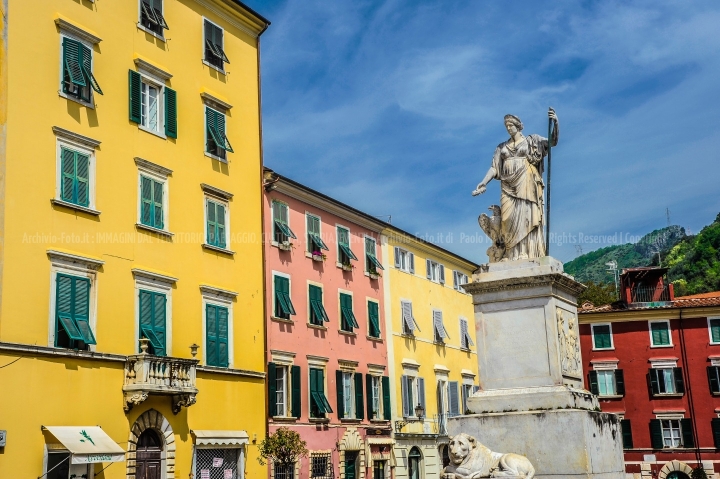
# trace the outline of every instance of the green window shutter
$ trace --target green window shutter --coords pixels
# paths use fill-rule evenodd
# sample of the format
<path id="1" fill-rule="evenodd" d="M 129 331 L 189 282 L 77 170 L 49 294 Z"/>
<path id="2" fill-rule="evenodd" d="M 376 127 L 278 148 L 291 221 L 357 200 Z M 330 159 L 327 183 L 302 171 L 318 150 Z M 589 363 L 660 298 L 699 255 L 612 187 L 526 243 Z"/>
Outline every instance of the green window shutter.
<path id="1" fill-rule="evenodd" d="M 373 406 L 372 383 L 372 376 L 366 373 L 365 378 L 366 401 L 367 417 L 370 421 L 374 418 L 373 411 Z"/>
<path id="2" fill-rule="evenodd" d="M 364 419 L 364 411 L 363 388 L 362 373 L 356 372 L 354 375 L 355 399 L 355 403 L 356 419 Z M 369 419 L 373 418 L 369 415 Z M 370 390 L 367 391 L 370 393 Z"/>
<path id="3" fill-rule="evenodd" d="M 149 178 L 141 176 L 141 222 L 145 225 L 153 226 L 154 217 L 153 210 L 154 205 L 153 198 L 153 181 Z"/>
<path id="4" fill-rule="evenodd" d="M 165 344 L 166 324 L 166 298 L 164 294 L 141 290 L 139 293 L 140 325 L 141 336 L 150 340 L 151 352 L 158 356 L 164 356 L 166 348 Z"/>
<path id="5" fill-rule="evenodd" d="M 76 178 L 75 169 L 75 161 L 76 153 L 70 150 L 61 147 L 61 169 L 62 173 L 61 186 L 61 199 L 65 201 L 75 203 L 75 182 Z"/>
<path id="6" fill-rule="evenodd" d="M 217 131 L 221 141 L 219 144 L 222 148 L 228 152 L 233 153 L 234 151 L 226 135 L 226 129 L 225 125 L 226 121 L 226 116 L 221 113 L 216 113 Z"/>
<path id="7" fill-rule="evenodd" d="M 153 180 L 152 179 L 153 193 L 153 226 L 160 229 L 164 229 L 163 199 L 163 183 Z"/>
<path id="8" fill-rule="evenodd" d="M 74 283 L 74 316 L 75 322 L 83 338 L 82 340 L 87 344 L 97 344 L 89 323 L 89 309 L 90 281 L 86 278 L 75 278 Z"/>
<path id="9" fill-rule="evenodd" d="M 213 42 L 217 51 L 220 55 L 220 57 L 224 62 L 229 64 L 230 62 L 224 51 L 223 44 L 223 30 L 219 27 L 213 25 Z"/>
<path id="10" fill-rule="evenodd" d="M 344 400 L 343 377 L 343 372 L 337 369 L 336 374 L 336 388 L 337 410 L 338 418 L 342 419 L 346 417 L 346 411 L 344 411 Z"/>
<path id="11" fill-rule="evenodd" d="M 221 141 L 218 135 L 216 127 L 217 122 L 216 118 L 217 112 L 206 106 L 206 119 L 207 139 L 208 143 L 206 149 L 207 152 L 213 153 L 212 149 L 209 142 L 212 140 L 216 146 L 221 146 Z"/>
<path id="12" fill-rule="evenodd" d="M 649 372 L 649 377 L 651 392 L 652 395 L 657 395 L 660 393 L 659 386 L 658 374 L 658 370 L 650 367 Z"/>
<path id="13" fill-rule="evenodd" d="M 685 448 L 694 448 L 695 444 L 693 430 L 692 419 L 688 418 L 684 418 L 680 420 L 682 439 L 682 446 Z"/>
<path id="14" fill-rule="evenodd" d="M 291 300 L 289 286 L 289 279 L 281 276 L 274 276 L 275 284 L 276 317 L 288 316 L 297 314 Z"/>
<path id="15" fill-rule="evenodd" d="M 218 351 L 219 367 L 229 367 L 228 328 L 228 309 L 223 307 L 217 307 L 218 313 L 218 332 L 217 336 L 218 340 Z"/>
<path id="16" fill-rule="evenodd" d="M 97 92 L 98 94 L 103 95 L 103 93 L 99 85 L 92 72 L 92 50 L 84 45 L 81 44 L 82 63 L 81 64 L 83 74 L 88 84 L 90 84 L 93 90 Z"/>
<path id="17" fill-rule="evenodd" d="M 222 248 L 226 248 L 226 238 L 225 217 L 226 215 L 225 210 L 225 206 L 220 204 L 216 204 L 216 211 L 217 215 L 216 219 L 217 223 L 217 234 L 218 246 Z"/>
<path id="18" fill-rule="evenodd" d="M 165 87 L 165 133 L 167 137 L 173 138 L 177 138 L 178 131 L 177 130 L 177 94 L 175 90 Z"/>
<path id="19" fill-rule="evenodd" d="M 390 385 L 389 376 L 383 376 L 381 382 L 381 388 L 383 408 L 384 420 L 391 420 L 392 416 L 391 415 Z"/>
<path id="20" fill-rule="evenodd" d="M 668 323 L 664 322 L 657 322 L 651 323 L 651 327 L 653 343 L 654 346 L 663 345 L 670 345 L 670 338 L 669 327 Z"/>
<path id="21" fill-rule="evenodd" d="M 593 326 L 594 347 L 597 349 L 606 349 L 611 347 L 610 325 L 601 325 L 599 326 Z"/>
<path id="22" fill-rule="evenodd" d="M 161 356 L 166 356 L 166 295 L 158 293 L 153 293 L 153 328 L 156 335 L 161 342 L 161 346 L 160 350 L 156 350 L 156 355 Z"/>
<path id="23" fill-rule="evenodd" d="M 142 83 L 140 74 L 132 70 L 129 70 L 129 120 L 136 123 L 141 123 L 142 108 L 141 103 L 141 99 Z"/>
<path id="24" fill-rule="evenodd" d="M 677 393 L 683 394 L 685 392 L 682 368 L 678 367 L 673 368 L 673 373 L 676 390 L 676 394 Z"/>
<path id="25" fill-rule="evenodd" d="M 664 446 L 662 430 L 661 420 L 657 419 L 652 419 L 650 422 L 650 432 L 652 449 L 657 450 L 662 450 Z"/>
<path id="26" fill-rule="evenodd" d="M 715 394 L 720 393 L 720 382 L 718 376 L 718 366 L 708 366 L 707 369 L 708 381 L 709 379 L 710 393 Z"/>
<path id="27" fill-rule="evenodd" d="M 380 334 L 379 311 L 378 304 L 372 301 L 368 301 L 369 332 L 370 337 L 380 338 Z"/>
<path id="28" fill-rule="evenodd" d="M 588 375 L 590 388 L 591 393 L 595 395 L 599 395 L 599 389 L 597 371 L 589 371 Z"/>
<path id="29" fill-rule="evenodd" d="M 207 201 L 207 240 L 208 244 L 222 248 L 226 248 L 226 231 L 225 222 L 226 210 L 224 205 L 211 201 Z"/>
<path id="30" fill-rule="evenodd" d="M 292 416 L 296 418 L 301 418 L 301 397 L 302 399 L 301 390 L 301 373 L 300 366 L 292 366 L 291 369 L 291 398 Z"/>
<path id="31" fill-rule="evenodd" d="M 70 339 L 76 341 L 84 341 L 86 338 L 81 328 L 76 319 L 82 311 L 76 311 L 80 302 L 77 293 L 77 280 L 83 279 L 66 275 L 58 274 L 56 277 L 56 315 L 57 319 L 55 339 L 55 346 L 58 346 L 58 336 L 61 328 L 65 331 Z M 86 293 L 84 297 L 89 298 L 89 294 Z M 86 312 L 88 308 L 86 304 L 84 308 Z M 81 310 L 84 305 L 80 305 Z M 94 339 L 91 344 L 95 344 Z"/>
<path id="32" fill-rule="evenodd" d="M 714 445 L 716 449 L 720 449 L 720 418 L 713 418 L 711 421 L 712 431 L 713 433 Z"/>
<path id="33" fill-rule="evenodd" d="M 206 205 L 207 213 L 206 212 L 207 220 L 207 243 L 211 245 L 216 245 L 217 241 L 216 236 L 217 235 L 216 228 L 216 214 L 215 203 L 211 201 L 207 201 L 207 207 Z"/>
<path id="34" fill-rule="evenodd" d="M 218 328 L 218 307 L 207 303 L 206 308 L 206 352 L 207 364 L 211 366 L 219 366 L 219 342 L 217 334 Z"/>
<path id="35" fill-rule="evenodd" d="M 274 363 L 270 362 L 268 365 L 268 373 L 267 377 L 268 389 L 268 414 L 271 418 L 277 415 L 277 408 L 276 395 L 277 391 L 276 376 L 276 367 Z"/>
<path id="36" fill-rule="evenodd" d="M 633 449 L 633 443 L 631 426 L 631 422 L 627 418 L 620 421 L 622 433 L 623 447 L 625 449 Z"/>
<path id="37" fill-rule="evenodd" d="M 329 318 L 328 318 L 322 303 L 322 290 L 320 287 L 313 285 L 309 285 L 309 295 L 311 315 L 310 320 L 311 324 L 317 325 L 321 325 L 325 322 L 329 322 Z"/>
<path id="38" fill-rule="evenodd" d="M 75 154 L 76 164 L 76 195 L 75 202 L 82 206 L 88 206 L 90 193 L 89 190 L 90 187 L 89 182 L 89 156 L 78 153 Z"/>
<path id="39" fill-rule="evenodd" d="M 711 319 L 710 322 L 711 337 L 711 341 L 714 343 L 720 343 L 720 319 Z"/>
<path id="40" fill-rule="evenodd" d="M 64 81 L 69 82 L 79 87 L 84 87 L 88 85 L 83 74 L 81 63 L 81 43 L 66 37 L 63 40 L 63 75 Z M 66 91 L 66 85 L 64 85 L 62 90 Z"/>
<path id="41" fill-rule="evenodd" d="M 624 374 L 622 369 L 616 369 L 614 372 L 616 388 L 616 394 L 624 397 L 625 393 Z"/>

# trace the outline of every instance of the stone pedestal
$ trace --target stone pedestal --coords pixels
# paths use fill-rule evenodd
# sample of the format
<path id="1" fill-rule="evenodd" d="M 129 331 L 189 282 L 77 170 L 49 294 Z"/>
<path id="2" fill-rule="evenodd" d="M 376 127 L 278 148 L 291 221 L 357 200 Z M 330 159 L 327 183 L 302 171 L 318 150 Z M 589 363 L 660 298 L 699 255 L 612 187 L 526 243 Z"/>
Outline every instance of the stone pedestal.
<path id="1" fill-rule="evenodd" d="M 473 296 L 481 390 L 468 399 L 467 407 L 473 414 L 449 420 L 449 434 L 468 433 L 494 451 L 524 454 L 534 464 L 537 477 L 582 477 L 624 479 L 624 469 L 621 434 L 617 416 L 599 412 L 597 397 L 584 389 L 577 312 L 577 296 L 585 287 L 564 273 L 562 263 L 550 257 L 531 260 L 497 263 L 482 266 L 473 276 L 473 281 L 463 287 Z"/>

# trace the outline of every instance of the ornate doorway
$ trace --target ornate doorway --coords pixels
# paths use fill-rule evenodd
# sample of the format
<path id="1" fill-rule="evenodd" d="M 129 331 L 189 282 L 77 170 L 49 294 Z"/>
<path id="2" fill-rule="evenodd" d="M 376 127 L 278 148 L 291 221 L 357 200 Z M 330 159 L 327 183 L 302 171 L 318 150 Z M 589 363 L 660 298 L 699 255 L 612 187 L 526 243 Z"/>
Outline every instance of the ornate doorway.
<path id="1" fill-rule="evenodd" d="M 162 447 L 162 441 L 156 432 L 152 429 L 147 429 L 139 436 L 136 451 L 136 466 L 135 479 L 161 479 Z"/>

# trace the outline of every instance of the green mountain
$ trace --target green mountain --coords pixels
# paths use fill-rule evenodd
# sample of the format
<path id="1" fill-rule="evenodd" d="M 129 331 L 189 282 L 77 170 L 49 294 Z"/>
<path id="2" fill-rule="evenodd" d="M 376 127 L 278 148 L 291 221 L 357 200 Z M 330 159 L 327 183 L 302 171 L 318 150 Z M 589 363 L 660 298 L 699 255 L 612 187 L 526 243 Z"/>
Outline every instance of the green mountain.
<path id="1" fill-rule="evenodd" d="M 595 283 L 600 289 L 596 294 L 602 294 L 601 285 L 613 283 L 613 275 L 608 273 L 606 263 L 613 260 L 617 261 L 619 269 L 631 267 L 654 266 L 662 265 L 669 268 L 668 277 L 675 286 L 675 295 L 679 296 L 716 291 L 720 291 L 720 213 L 712 223 L 705 227 L 696 235 L 687 236 L 683 227 L 671 226 L 653 232 L 643 237 L 638 243 L 609 246 L 580 256 L 565 264 L 565 271 L 584 283 Z"/>
<path id="2" fill-rule="evenodd" d="M 565 272 L 572 275 L 579 281 L 585 283 L 591 282 L 599 284 L 614 282 L 613 275 L 607 271 L 606 262 L 616 261 L 619 269 L 646 266 L 653 264 L 653 259 L 657 260 L 658 252 L 663 259 L 669 251 L 687 237 L 684 228 L 677 226 L 670 226 L 652 232 L 644 236 L 636 243 L 630 243 L 605 247 L 582 255 L 564 265 Z"/>

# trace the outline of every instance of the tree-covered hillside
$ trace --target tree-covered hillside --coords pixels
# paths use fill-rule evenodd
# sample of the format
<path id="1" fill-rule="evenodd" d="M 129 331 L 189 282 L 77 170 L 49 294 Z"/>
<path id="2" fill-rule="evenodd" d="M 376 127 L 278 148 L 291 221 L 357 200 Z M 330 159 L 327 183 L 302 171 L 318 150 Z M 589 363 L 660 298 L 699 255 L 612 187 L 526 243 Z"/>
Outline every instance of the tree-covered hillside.
<path id="1" fill-rule="evenodd" d="M 704 228 L 696 235 L 687 237 L 672 248 L 667 256 L 663 261 L 663 265 L 670 268 L 669 273 L 670 280 L 675 284 L 675 295 L 696 294 L 720 290 L 720 215 L 719 213 L 714 222 Z"/>

